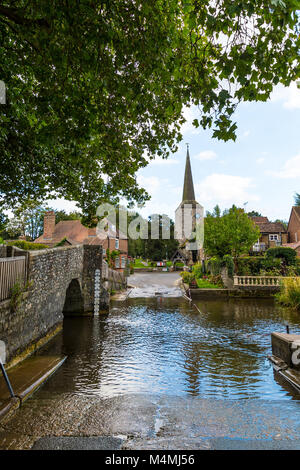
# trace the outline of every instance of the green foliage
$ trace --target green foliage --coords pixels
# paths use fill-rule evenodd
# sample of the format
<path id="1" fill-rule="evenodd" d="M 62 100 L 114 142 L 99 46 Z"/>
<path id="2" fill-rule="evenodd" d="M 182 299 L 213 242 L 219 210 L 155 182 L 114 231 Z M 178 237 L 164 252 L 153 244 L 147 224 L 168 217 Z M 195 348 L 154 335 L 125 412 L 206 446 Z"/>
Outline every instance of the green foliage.
<path id="1" fill-rule="evenodd" d="M 189 285 L 195 280 L 195 276 L 194 273 L 186 272 L 188 271 L 184 271 L 180 273 L 180 274 L 184 283 Z"/>
<path id="2" fill-rule="evenodd" d="M 81 214 L 78 212 L 74 212 L 66 213 L 66 211 L 62 210 L 58 211 L 55 211 L 55 222 L 56 224 L 60 222 L 60 221 L 73 220 L 81 220 Z"/>
<path id="3" fill-rule="evenodd" d="M 161 215 L 151 216 L 146 222 L 145 220 L 148 230 L 149 238 L 139 238 L 136 240 L 129 238 L 128 243 L 128 249 L 129 255 L 135 258 L 138 257 L 150 259 L 153 261 L 159 261 L 171 257 L 177 249 L 179 245 L 174 236 L 174 222 L 170 219 L 170 239 L 163 239 L 164 224 L 166 219 Z M 151 222 L 158 222 L 158 234 L 159 238 L 155 239 L 151 239 L 150 235 L 151 233 Z M 127 220 L 128 224 L 139 215 L 138 214 L 129 212 Z"/>
<path id="4" fill-rule="evenodd" d="M 100 200 L 121 195 L 131 201 L 144 202 L 149 196 L 136 182 L 136 172 L 147 164 L 156 154 L 167 158 L 169 150 L 174 151 L 181 139 L 180 126 L 183 122 L 184 105 L 196 105 L 199 109 L 199 117 L 193 121 L 193 125 L 212 129 L 214 137 L 225 140 L 235 139 L 236 124 L 233 120 L 233 114 L 239 101 L 266 101 L 279 82 L 287 86 L 299 76 L 299 32 L 296 0 L 264 0 L 237 2 L 231 0 L 191 2 L 172 0 L 143 1 L 113 0 L 106 2 L 76 2 L 17 0 L 13 2 L 0 2 L 1 79 L 7 84 L 7 105 L 1 105 L 0 128 L 0 193 L 2 201 L 13 205 L 18 201 L 55 195 L 78 201 L 84 213 L 91 215 Z"/>
<path id="5" fill-rule="evenodd" d="M 254 216 L 258 217 L 261 217 L 262 215 L 262 214 L 256 211 L 251 211 L 246 214 L 250 217 L 256 217 Z"/>
<path id="6" fill-rule="evenodd" d="M 267 274 L 271 274 L 276 275 L 277 271 L 279 276 L 281 273 L 281 259 L 264 258 L 266 257 L 247 256 L 249 257 L 242 257 L 238 258 L 236 262 L 237 268 L 237 275 L 245 275 L 254 276 Z"/>
<path id="7" fill-rule="evenodd" d="M 201 279 L 196 279 L 197 284 L 198 288 L 208 289 L 214 289 L 223 287 L 222 284 L 219 284 L 211 282 L 207 280 L 203 279 L 199 278 Z"/>
<path id="8" fill-rule="evenodd" d="M 221 216 L 219 208 L 215 208 L 214 214 L 207 213 L 205 220 L 205 227 L 204 248 L 206 253 L 210 256 L 222 259 L 226 255 L 230 255 L 234 258 L 236 258 L 243 254 L 248 253 L 250 249 L 257 240 L 260 234 L 259 230 L 243 210 L 233 205 L 229 210 L 225 210 Z"/>
<path id="9" fill-rule="evenodd" d="M 1 236 L 0 238 L 0 244 L 3 244 L 4 242 L 3 238 Z"/>
<path id="10" fill-rule="evenodd" d="M 300 206 L 300 195 L 299 193 L 295 193 L 294 199 L 295 203 L 295 206 Z"/>
<path id="11" fill-rule="evenodd" d="M 7 245 L 14 246 L 24 250 L 40 250 L 45 249 L 50 247 L 46 245 L 39 243 L 35 243 L 22 240 L 17 240 L 9 242 L 8 241 Z"/>
<path id="12" fill-rule="evenodd" d="M 22 299 L 23 293 L 32 285 L 32 281 L 28 281 L 24 283 L 23 281 L 17 280 L 13 286 L 10 293 L 10 304 L 9 302 L 10 309 L 12 313 L 16 311 L 20 304 Z"/>
<path id="13" fill-rule="evenodd" d="M 202 268 L 202 264 L 201 263 L 197 263 L 195 264 L 194 264 L 192 268 L 192 272 L 193 272 L 196 279 L 200 278 L 203 274 Z"/>
<path id="14" fill-rule="evenodd" d="M 38 201 L 30 200 L 26 200 L 22 202 L 13 208 L 13 218 L 10 219 L 6 225 L 6 232 L 9 238 L 15 238 L 21 235 L 29 238 L 32 240 L 34 240 L 40 236 L 43 232 L 43 226 L 44 214 L 49 208 Z"/>
<path id="15" fill-rule="evenodd" d="M 217 257 L 211 257 L 208 261 L 207 265 L 207 269 L 212 275 L 216 275 L 220 274 L 221 262 L 219 258 Z"/>
<path id="16" fill-rule="evenodd" d="M 276 295 L 276 299 L 282 304 L 293 308 L 300 311 L 300 278 L 296 278 L 294 279 L 284 279 L 279 293 Z"/>
<path id="17" fill-rule="evenodd" d="M 224 255 L 224 256 L 221 262 L 221 267 L 226 267 L 228 272 L 228 276 L 231 278 L 233 278 L 234 274 L 234 268 L 235 268 L 233 259 L 231 255 Z"/>
<path id="18" fill-rule="evenodd" d="M 287 266 L 295 264 L 297 256 L 296 251 L 291 248 L 285 247 L 276 247 L 272 248 L 269 248 L 266 252 L 266 258 L 269 259 L 279 258 L 283 260 L 283 261 Z"/>
<path id="19" fill-rule="evenodd" d="M 56 244 L 55 243 L 54 247 L 59 247 L 64 246 L 67 240 L 67 238 L 65 237 Z"/>

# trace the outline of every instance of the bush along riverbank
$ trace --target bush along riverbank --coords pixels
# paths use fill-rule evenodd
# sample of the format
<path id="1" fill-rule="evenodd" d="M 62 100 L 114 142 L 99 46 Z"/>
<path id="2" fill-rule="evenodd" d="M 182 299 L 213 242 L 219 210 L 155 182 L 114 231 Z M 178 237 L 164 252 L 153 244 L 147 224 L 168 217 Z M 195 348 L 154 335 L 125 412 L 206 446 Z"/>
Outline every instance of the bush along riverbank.
<path id="1" fill-rule="evenodd" d="M 205 274 L 202 269 L 202 266 L 199 262 L 192 267 L 192 272 L 185 271 L 180 273 L 181 276 L 184 283 L 189 285 L 189 287 L 201 288 L 206 289 L 219 289 L 224 287 L 220 273 L 216 275 L 212 274 Z"/>
<path id="2" fill-rule="evenodd" d="M 285 306 L 290 307 L 300 312 L 300 277 L 291 279 L 289 278 L 283 280 L 280 291 L 275 297 L 277 301 L 281 304 Z"/>

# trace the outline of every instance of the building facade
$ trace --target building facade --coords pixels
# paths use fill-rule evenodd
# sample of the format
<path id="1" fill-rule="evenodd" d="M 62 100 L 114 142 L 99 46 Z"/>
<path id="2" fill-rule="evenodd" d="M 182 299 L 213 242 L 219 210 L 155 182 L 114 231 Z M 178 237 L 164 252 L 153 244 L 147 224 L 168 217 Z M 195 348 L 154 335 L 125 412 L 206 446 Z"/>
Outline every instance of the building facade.
<path id="1" fill-rule="evenodd" d="M 257 242 L 253 245 L 252 250 L 254 252 L 263 252 L 272 247 L 281 246 L 287 243 L 288 239 L 288 233 L 286 229 L 282 223 L 278 222 L 270 222 L 267 217 L 256 216 L 251 218 L 252 220 L 259 229 L 260 231 L 260 237 Z"/>
<path id="2" fill-rule="evenodd" d="M 88 228 L 81 224 L 80 220 L 68 220 L 55 223 L 55 211 L 49 211 L 44 213 L 44 233 L 34 241 L 37 243 L 42 243 L 50 247 L 52 247 L 62 242 L 63 245 L 100 245 L 104 248 L 103 257 L 106 262 L 110 253 L 114 252 L 114 259 L 112 261 L 114 269 L 122 271 L 127 267 L 128 251 L 128 238 L 118 230 L 107 220 L 107 230 L 104 232 L 97 231 L 97 227 L 93 228 Z"/>

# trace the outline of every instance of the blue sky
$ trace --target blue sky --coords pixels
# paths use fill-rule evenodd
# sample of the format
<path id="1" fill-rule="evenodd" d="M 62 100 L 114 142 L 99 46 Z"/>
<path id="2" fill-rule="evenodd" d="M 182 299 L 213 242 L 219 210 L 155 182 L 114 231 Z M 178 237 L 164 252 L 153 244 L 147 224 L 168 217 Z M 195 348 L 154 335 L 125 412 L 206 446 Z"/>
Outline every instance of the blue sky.
<path id="1" fill-rule="evenodd" d="M 189 143 L 196 198 L 199 203 L 203 205 L 205 210 L 212 210 L 217 203 L 223 210 L 234 204 L 243 207 L 245 202 L 247 211 L 256 210 L 271 220 L 280 219 L 288 220 L 295 191 L 300 192 L 300 91 L 293 83 L 288 89 L 278 85 L 267 103 L 243 103 L 238 107 L 235 117 L 238 127 L 236 142 L 223 142 L 212 139 L 211 132 L 193 128 L 191 123 L 198 114 L 196 108 L 187 108 L 185 114 L 187 121 L 183 127 L 183 140 L 177 153 L 165 161 L 157 160 L 152 162 L 145 168 L 139 171 L 137 177 L 140 184 L 145 187 L 152 197 L 145 207 L 137 210 L 145 217 L 153 213 L 165 213 L 174 219 L 174 213 L 181 200 L 186 151 L 185 142 Z M 55 203 L 51 200 L 51 207 L 71 210 L 75 207 L 73 203 L 60 200 Z"/>

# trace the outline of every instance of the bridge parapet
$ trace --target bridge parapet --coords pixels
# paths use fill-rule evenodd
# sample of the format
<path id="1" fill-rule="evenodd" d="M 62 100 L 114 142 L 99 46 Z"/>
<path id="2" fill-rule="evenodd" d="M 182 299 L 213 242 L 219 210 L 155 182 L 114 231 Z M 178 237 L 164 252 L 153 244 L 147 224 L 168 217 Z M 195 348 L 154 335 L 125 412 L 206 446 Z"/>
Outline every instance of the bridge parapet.
<path id="1" fill-rule="evenodd" d="M 100 302 L 100 310 L 109 310 L 109 294 L 105 288 L 102 273 L 102 247 L 90 245 L 75 245 L 27 252 L 27 277 L 26 290 L 19 292 L 16 297 L 0 302 L 0 339 L 6 343 L 8 360 L 20 356 L 24 357 L 32 352 L 61 328 L 64 314 L 93 314 L 94 310 L 95 290 L 95 272 L 100 273 L 100 297 L 98 291 L 98 298 Z M 108 277 L 115 280 L 120 279 L 120 273 L 113 274 L 109 271 Z"/>

